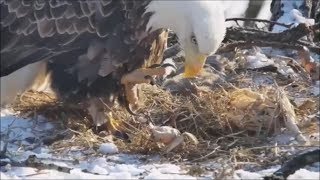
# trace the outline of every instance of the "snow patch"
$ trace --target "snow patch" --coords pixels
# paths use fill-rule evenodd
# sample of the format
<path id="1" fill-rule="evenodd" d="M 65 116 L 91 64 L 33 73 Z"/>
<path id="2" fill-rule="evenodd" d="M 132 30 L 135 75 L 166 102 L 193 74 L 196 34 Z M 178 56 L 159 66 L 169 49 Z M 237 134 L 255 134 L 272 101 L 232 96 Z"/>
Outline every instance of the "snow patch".
<path id="1" fill-rule="evenodd" d="M 174 174 L 178 174 L 181 170 L 182 169 L 178 166 L 171 164 L 157 164 L 153 165 L 158 168 L 156 169 L 160 170 L 158 171 L 162 173 Z"/>
<path id="2" fill-rule="evenodd" d="M 194 177 L 187 175 L 171 174 L 162 174 L 162 173 L 158 171 L 154 171 L 152 172 L 143 179 L 196 179 L 198 178 Z"/>
<path id="3" fill-rule="evenodd" d="M 105 143 L 101 144 L 99 148 L 99 152 L 103 154 L 114 154 L 119 152 L 117 146 L 115 144 L 111 143 Z"/>
<path id="4" fill-rule="evenodd" d="M 267 58 L 266 55 L 259 52 L 258 52 L 254 55 L 250 55 L 246 57 L 248 65 L 248 68 L 251 69 L 255 69 L 265 67 L 270 65 L 274 65 L 274 60 Z"/>
<path id="5" fill-rule="evenodd" d="M 312 86 L 311 91 L 312 94 L 318 96 L 320 95 L 320 81 L 316 81 L 314 85 Z"/>
<path id="6" fill-rule="evenodd" d="M 257 173 L 245 171 L 246 170 L 237 170 L 234 175 L 234 179 L 261 179 L 262 177 L 262 175 Z"/>
<path id="7" fill-rule="evenodd" d="M 318 172 L 313 172 L 305 169 L 302 169 L 298 170 L 293 174 L 288 177 L 288 180 L 305 179 L 319 179 L 320 175 L 320 173 Z"/>
<path id="8" fill-rule="evenodd" d="M 277 22 L 286 24 L 291 23 L 293 23 L 294 26 L 296 26 L 301 23 L 305 23 L 309 25 L 314 25 L 315 21 L 314 19 L 309 19 L 305 17 L 304 18 L 302 14 L 299 10 L 295 9 L 301 6 L 302 6 L 303 2 L 302 0 L 297 0 L 299 1 L 282 1 L 283 6 L 282 7 L 283 14 L 277 21 Z M 275 25 L 273 28 L 272 32 L 276 32 L 277 33 L 287 30 L 287 28 L 279 25 Z"/>

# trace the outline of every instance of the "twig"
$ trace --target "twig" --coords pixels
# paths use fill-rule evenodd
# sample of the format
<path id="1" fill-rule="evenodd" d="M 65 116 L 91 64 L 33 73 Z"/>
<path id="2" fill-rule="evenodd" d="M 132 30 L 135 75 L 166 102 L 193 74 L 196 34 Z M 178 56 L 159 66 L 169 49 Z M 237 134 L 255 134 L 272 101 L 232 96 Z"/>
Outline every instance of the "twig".
<path id="1" fill-rule="evenodd" d="M 294 111 L 294 108 L 290 102 L 283 89 L 282 89 L 278 87 L 276 90 L 277 92 L 277 98 L 279 103 L 280 109 L 281 113 L 282 112 L 286 127 L 287 127 L 289 131 L 293 132 L 296 138 L 300 143 L 305 143 L 309 141 L 304 137 L 302 133 L 298 127 L 296 123 L 296 115 Z"/>
<path id="2" fill-rule="evenodd" d="M 237 162 L 237 165 L 250 165 L 261 166 L 259 163 L 255 162 Z"/>
<path id="3" fill-rule="evenodd" d="M 245 130 L 238 132 L 229 134 L 224 136 L 222 136 L 218 138 L 215 140 L 215 144 L 216 144 L 221 140 L 225 138 L 232 137 L 236 137 L 234 136 L 239 135 L 247 131 Z"/>
<path id="4" fill-rule="evenodd" d="M 36 173 L 30 174 L 23 176 L 26 177 L 31 177 L 37 175 L 48 174 L 48 172 L 40 172 Z"/>
<path id="5" fill-rule="evenodd" d="M 218 147 L 214 148 L 214 150 L 204 156 L 201 157 L 193 160 L 191 162 L 199 161 L 204 159 L 210 156 L 216 152 L 220 147 L 221 146 L 216 146 Z"/>
<path id="6" fill-rule="evenodd" d="M 224 21 L 248 21 L 260 22 L 272 24 L 274 25 L 274 24 L 282 26 L 288 28 L 292 27 L 293 23 L 291 24 L 279 23 L 279 22 L 262 19 L 248 18 L 228 18 Z"/>
<path id="7" fill-rule="evenodd" d="M 249 148 L 245 149 L 248 150 L 252 150 L 265 149 L 284 147 L 299 147 L 308 148 L 315 147 L 319 147 L 319 144 L 318 146 L 316 145 L 271 145 L 269 146 L 261 146 Z"/>
<path id="8" fill-rule="evenodd" d="M 283 48 L 287 48 L 296 50 L 300 50 L 303 49 L 303 45 L 294 44 L 290 44 L 278 42 L 274 42 L 260 41 L 254 40 L 256 41 L 239 41 L 232 43 L 227 44 L 222 46 L 218 49 L 217 53 L 226 53 L 232 51 L 234 51 L 236 48 L 241 49 L 245 49 L 250 48 L 254 46 L 265 47 L 271 47 L 283 49 Z M 314 46 L 308 45 L 310 46 L 306 46 L 309 50 L 315 53 L 316 53 L 320 52 L 320 47 Z"/>

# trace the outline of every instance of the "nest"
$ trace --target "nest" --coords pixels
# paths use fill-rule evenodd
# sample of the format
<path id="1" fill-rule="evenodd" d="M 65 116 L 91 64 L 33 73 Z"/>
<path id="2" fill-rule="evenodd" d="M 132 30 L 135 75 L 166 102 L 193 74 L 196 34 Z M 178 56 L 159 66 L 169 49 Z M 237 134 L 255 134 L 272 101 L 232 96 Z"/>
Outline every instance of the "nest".
<path id="1" fill-rule="evenodd" d="M 32 91 L 28 91 L 17 97 L 15 102 L 12 106 L 13 110 L 20 112 L 21 115 L 25 117 L 34 117 L 38 115 L 41 115 L 52 121 L 61 123 L 62 126 L 66 128 L 70 128 L 74 129 L 78 131 L 84 131 L 92 127 L 92 122 L 88 113 L 86 109 L 80 104 L 69 104 L 60 102 L 54 94 L 45 92 L 39 92 L 30 90 Z"/>
<path id="2" fill-rule="evenodd" d="M 224 78 L 209 71 L 209 77 L 216 77 L 210 82 L 198 79 L 185 83 L 184 81 L 173 79 L 179 83 L 167 83 L 161 86 L 141 85 L 140 101 L 142 114 L 138 116 L 131 116 L 124 108 L 117 106 L 112 108 L 114 118 L 119 122 L 122 130 L 128 134 L 129 140 L 116 139 L 115 143 L 122 152 L 131 153 L 152 154 L 161 152 L 161 145 L 153 140 L 147 127 L 150 120 L 158 126 L 165 125 L 174 127 L 183 132 L 193 133 L 201 142 L 197 146 L 186 143 L 176 149 L 166 157 L 177 159 L 190 158 L 196 160 L 219 157 L 236 158 L 243 161 L 254 161 L 258 158 L 256 145 L 265 146 L 267 137 L 279 132 L 285 125 L 284 119 L 287 118 L 288 110 L 281 109 L 281 102 L 284 98 L 294 105 L 289 107 L 295 114 L 295 120 L 302 132 L 313 132 L 317 130 L 314 123 L 304 123 L 306 117 L 315 113 L 319 107 L 318 97 L 310 95 L 306 90 L 309 85 L 303 80 L 294 82 L 284 79 L 273 72 L 263 71 L 248 71 L 241 68 L 241 55 L 235 54 L 233 58 L 236 62 L 236 67 L 230 68 L 230 63 L 223 68 L 228 73 Z M 26 116 L 42 115 L 53 121 L 60 121 L 64 128 L 68 128 L 76 135 L 69 139 L 57 142 L 52 145 L 56 149 L 71 145 L 97 148 L 100 143 L 111 140 L 108 134 L 96 132 L 89 115 L 86 109 L 80 105 L 66 104 L 60 102 L 51 94 L 29 91 L 19 97 L 13 107 L 17 111 Z M 257 77 L 264 77 L 269 76 L 273 78 L 273 83 L 264 85 L 255 85 L 252 80 Z M 302 104 L 295 104 L 294 99 L 297 95 L 301 98 L 307 98 Z M 176 84 L 184 86 L 178 88 Z"/>

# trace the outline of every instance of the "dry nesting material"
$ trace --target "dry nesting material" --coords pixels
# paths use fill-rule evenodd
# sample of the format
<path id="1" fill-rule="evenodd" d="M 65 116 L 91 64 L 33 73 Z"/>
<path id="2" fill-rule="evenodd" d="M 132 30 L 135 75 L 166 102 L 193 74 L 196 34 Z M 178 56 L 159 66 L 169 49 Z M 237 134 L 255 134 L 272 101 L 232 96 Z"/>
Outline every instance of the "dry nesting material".
<path id="1" fill-rule="evenodd" d="M 278 93 L 284 91 L 275 86 L 255 89 L 245 88 L 241 89 L 235 88 L 216 88 L 209 90 L 201 90 L 205 88 L 198 87 L 197 94 L 183 95 L 174 95 L 156 86 L 144 85 L 141 87 L 143 96 L 142 97 L 143 110 L 148 113 L 149 117 L 156 125 L 169 125 L 177 128 L 182 132 L 190 132 L 202 141 L 202 144 L 197 146 L 198 153 L 202 150 L 209 151 L 211 147 L 205 146 L 203 142 L 219 142 L 219 145 L 227 148 L 233 146 L 238 145 L 251 146 L 260 140 L 255 138 L 261 135 L 270 135 L 275 132 L 279 132 L 281 127 L 287 127 L 292 133 L 302 135 L 297 125 L 300 125 L 300 120 L 306 115 L 300 114 L 292 115 L 296 118 L 289 118 L 289 125 L 288 118 L 294 113 L 302 111 L 303 107 L 310 110 L 309 114 L 313 113 L 317 110 L 311 107 L 319 106 L 314 101 L 310 100 L 303 102 L 311 106 L 304 105 L 296 107 L 291 105 L 290 97 L 285 93 Z M 138 142 L 154 142 L 150 136 L 143 136 L 146 131 L 140 133 L 142 135 Z M 137 123 L 134 118 L 128 118 L 126 122 L 130 124 L 137 124 L 136 129 L 140 129 L 141 124 Z M 194 147 L 184 145 L 182 150 L 187 151 Z M 134 145 L 133 149 L 137 147 L 141 148 L 141 143 Z M 180 147 L 176 152 L 182 151 Z M 219 141 L 222 137 L 224 141 Z M 300 141 L 301 137 L 296 140 Z"/>
<path id="2" fill-rule="evenodd" d="M 80 105 L 74 104 L 68 104 L 62 103 L 57 100 L 56 96 L 50 93 L 29 91 L 17 97 L 12 107 L 15 111 L 20 112 L 21 115 L 27 117 L 33 117 L 36 115 L 42 115 L 51 120 L 56 122 L 60 122 L 63 126 L 74 129 L 78 131 L 85 132 L 88 128 L 92 127 L 92 123 L 88 114 L 87 110 Z"/>
<path id="3" fill-rule="evenodd" d="M 168 125 L 176 126 L 180 130 L 190 132 L 203 139 L 209 139 L 214 136 L 230 134 L 239 131 L 247 130 L 253 132 L 261 131 L 264 128 L 271 122 L 275 108 L 275 104 L 273 100 L 269 98 L 266 94 L 261 94 L 257 92 L 254 92 L 249 89 L 231 89 L 227 90 L 220 88 L 210 91 L 203 91 L 196 95 L 185 96 L 173 95 L 166 91 L 160 89 L 154 86 L 146 86 L 142 89 L 145 96 L 144 104 L 147 107 L 143 108 L 149 112 L 151 119 L 157 124 L 162 124 L 166 119 Z"/>
<path id="4" fill-rule="evenodd" d="M 190 156 L 199 157 L 199 154 L 208 154 L 208 152 L 214 152 L 216 147 L 207 144 L 208 141 L 215 146 L 218 144 L 222 149 L 228 149 L 235 146 L 251 146 L 257 142 L 256 136 L 269 134 L 284 126 L 278 121 L 284 118 L 287 111 L 280 111 L 278 101 L 279 99 L 276 88 L 267 88 L 253 89 L 247 88 L 239 89 L 235 87 L 222 85 L 209 89 L 205 89 L 200 86 L 196 87 L 196 93 L 187 95 L 172 94 L 156 86 L 146 85 L 141 85 L 141 108 L 144 115 L 136 117 L 129 115 L 123 108 L 115 106 L 113 109 L 114 118 L 120 123 L 123 130 L 127 132 L 130 138 L 130 142 L 119 140 L 115 141 L 120 150 L 127 152 L 148 154 L 162 152 L 162 144 L 154 141 L 147 127 L 148 120 L 152 120 L 155 125 L 167 125 L 175 127 L 182 132 L 189 132 L 193 134 L 200 140 L 200 144 L 196 146 L 188 144 L 183 144 L 172 152 Z M 54 144 L 55 148 L 63 147 L 71 144 L 73 145 L 93 147 L 102 142 L 111 140 L 93 133 L 90 129 L 93 125 L 84 107 L 59 103 L 53 96 L 43 93 L 28 92 L 18 99 L 14 106 L 14 109 L 28 115 L 36 112 L 56 121 L 61 121 L 69 128 L 77 131 L 76 135 L 73 139 Z M 294 109 L 295 112 L 303 111 L 303 107 L 309 109 L 307 105 L 300 105 L 298 109 Z M 301 113 L 297 113 L 297 120 L 306 114 Z"/>
<path id="5" fill-rule="evenodd" d="M 161 152 L 161 148 L 158 144 L 158 143 L 152 140 L 152 137 L 150 131 L 147 130 L 147 128 L 141 128 L 133 134 L 130 135 L 130 143 L 123 141 L 120 140 L 116 141 L 115 142 L 115 143 L 122 152 L 131 153 L 151 154 Z"/>

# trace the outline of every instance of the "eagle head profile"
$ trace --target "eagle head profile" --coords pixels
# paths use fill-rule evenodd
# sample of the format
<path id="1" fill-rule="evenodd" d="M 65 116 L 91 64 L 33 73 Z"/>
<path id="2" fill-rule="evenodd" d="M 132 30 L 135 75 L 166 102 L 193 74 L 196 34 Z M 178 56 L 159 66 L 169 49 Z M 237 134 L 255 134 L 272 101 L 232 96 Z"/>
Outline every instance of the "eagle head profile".
<path id="1" fill-rule="evenodd" d="M 226 32 L 226 28 L 222 1 L 183 1 L 185 2 L 177 1 L 152 1 L 146 10 L 155 12 L 153 16 L 151 17 L 147 27 L 153 29 L 164 28 L 168 28 L 172 30 L 177 34 L 178 40 L 185 52 L 185 68 L 184 77 L 193 77 L 199 74 L 205 62 L 206 58 L 216 52 L 224 38 Z"/>

